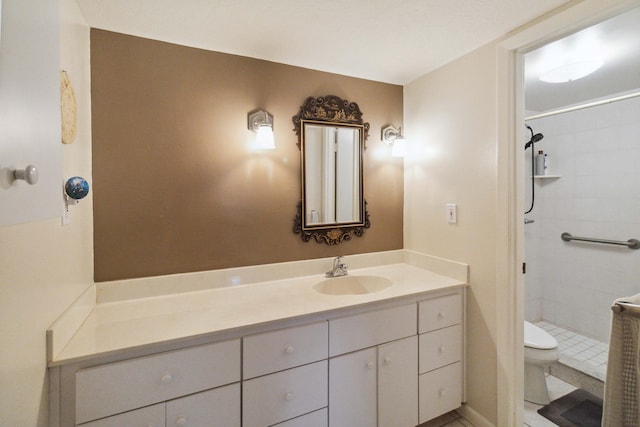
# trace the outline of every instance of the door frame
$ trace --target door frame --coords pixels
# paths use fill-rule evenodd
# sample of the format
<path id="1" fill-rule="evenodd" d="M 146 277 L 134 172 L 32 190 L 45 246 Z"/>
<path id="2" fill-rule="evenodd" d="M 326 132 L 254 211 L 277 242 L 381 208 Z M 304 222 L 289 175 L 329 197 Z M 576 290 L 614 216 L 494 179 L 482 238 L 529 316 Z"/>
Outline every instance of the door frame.
<path id="1" fill-rule="evenodd" d="M 513 141 L 525 141 L 524 122 L 524 54 L 546 44 L 640 6 L 640 0 L 574 0 L 548 14 L 541 17 L 524 26 L 521 30 L 499 42 L 497 48 L 497 142 L 498 162 L 497 227 L 498 233 L 497 248 L 497 332 L 497 385 L 498 401 L 497 416 L 498 426 L 508 426 L 523 425 L 524 397 L 524 277 L 522 270 L 524 259 L 524 145 Z"/>

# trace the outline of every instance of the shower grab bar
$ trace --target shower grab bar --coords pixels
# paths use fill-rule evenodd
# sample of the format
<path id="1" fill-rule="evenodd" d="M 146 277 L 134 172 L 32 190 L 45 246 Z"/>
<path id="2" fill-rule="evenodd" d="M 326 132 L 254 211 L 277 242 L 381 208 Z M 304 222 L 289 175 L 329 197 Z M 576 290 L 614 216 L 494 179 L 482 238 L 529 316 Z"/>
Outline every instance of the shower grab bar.
<path id="1" fill-rule="evenodd" d="M 628 302 L 616 301 L 611 307 L 612 311 L 617 312 L 615 313 L 625 312 L 625 313 L 633 316 L 640 317 L 640 305 L 633 304 Z"/>
<path id="2" fill-rule="evenodd" d="M 627 241 L 620 241 L 603 239 L 580 237 L 573 236 L 569 233 L 565 232 L 561 234 L 561 240 L 568 242 L 573 240 L 580 241 L 590 242 L 613 245 L 626 246 L 630 249 L 636 250 L 640 248 L 640 240 L 636 239 L 630 239 Z"/>

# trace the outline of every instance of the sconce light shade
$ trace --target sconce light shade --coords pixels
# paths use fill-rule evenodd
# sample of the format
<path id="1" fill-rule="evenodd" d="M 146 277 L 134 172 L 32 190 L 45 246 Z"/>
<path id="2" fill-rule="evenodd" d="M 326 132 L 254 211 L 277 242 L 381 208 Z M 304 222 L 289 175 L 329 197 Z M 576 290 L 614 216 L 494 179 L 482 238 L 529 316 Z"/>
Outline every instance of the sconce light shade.
<path id="1" fill-rule="evenodd" d="M 392 156 L 395 157 L 405 157 L 406 153 L 406 142 L 404 138 L 405 137 L 397 137 L 393 145 L 392 150 Z"/>
<path id="2" fill-rule="evenodd" d="M 382 141 L 387 144 L 392 146 L 392 157 L 404 157 L 406 154 L 406 143 L 405 139 L 400 130 L 390 125 L 389 126 L 382 128 Z"/>
<path id="3" fill-rule="evenodd" d="M 270 125 L 260 125 L 257 132 L 257 136 L 256 140 L 258 148 L 263 149 L 275 149 L 275 143 L 274 139 L 273 130 Z"/>
<path id="4" fill-rule="evenodd" d="M 275 149 L 275 145 L 273 131 L 273 116 L 263 110 L 259 110 L 248 114 L 248 128 L 257 133 L 256 142 L 257 148 L 262 149 Z"/>

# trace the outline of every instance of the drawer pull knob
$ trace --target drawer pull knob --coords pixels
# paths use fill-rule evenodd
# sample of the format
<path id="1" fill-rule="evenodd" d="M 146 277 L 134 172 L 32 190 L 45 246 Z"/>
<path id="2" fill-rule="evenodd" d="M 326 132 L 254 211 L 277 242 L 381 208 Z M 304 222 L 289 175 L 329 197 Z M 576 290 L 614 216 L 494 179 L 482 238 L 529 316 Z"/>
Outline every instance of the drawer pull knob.
<path id="1" fill-rule="evenodd" d="M 387 356 L 385 356 L 383 360 L 384 364 L 388 365 L 391 364 L 391 357 Z"/>
<path id="2" fill-rule="evenodd" d="M 373 369 L 375 365 L 374 364 L 374 363 L 370 361 L 366 363 L 366 368 L 369 369 Z"/>
<path id="3" fill-rule="evenodd" d="M 170 373 L 163 374 L 160 380 L 163 384 L 168 384 L 172 382 L 172 377 Z"/>
<path id="4" fill-rule="evenodd" d="M 287 392 L 284 397 L 286 401 L 289 401 L 293 400 L 294 396 L 294 394 L 290 392 Z"/>
<path id="5" fill-rule="evenodd" d="M 440 320 L 441 319 L 445 317 L 445 313 L 443 311 L 439 311 L 437 316 Z"/>
<path id="6" fill-rule="evenodd" d="M 292 354 L 295 350 L 293 346 L 286 346 L 284 350 L 286 354 Z"/>
<path id="7" fill-rule="evenodd" d="M 438 393 L 439 397 L 444 397 L 445 395 L 446 394 L 444 389 L 440 389 Z"/>
<path id="8" fill-rule="evenodd" d="M 179 427 L 186 426 L 186 418 L 181 416 L 176 419 L 176 426 L 181 426 Z"/>
<path id="9" fill-rule="evenodd" d="M 444 353 L 446 349 L 445 346 L 440 346 L 439 349 L 439 353 Z"/>

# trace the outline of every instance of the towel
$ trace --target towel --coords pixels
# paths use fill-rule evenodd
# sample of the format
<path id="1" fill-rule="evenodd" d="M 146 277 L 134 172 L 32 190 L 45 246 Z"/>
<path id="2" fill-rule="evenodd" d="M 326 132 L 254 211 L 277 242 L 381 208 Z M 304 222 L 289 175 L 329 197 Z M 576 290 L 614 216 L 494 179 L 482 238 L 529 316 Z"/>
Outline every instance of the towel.
<path id="1" fill-rule="evenodd" d="M 613 312 L 612 317 L 607 372 L 605 384 L 602 427 L 640 427 L 640 317 L 624 311 L 618 312 Z M 616 300 L 614 304 L 618 302 L 623 302 L 640 305 L 640 294 L 633 296 Z"/>

